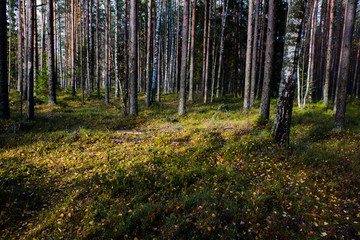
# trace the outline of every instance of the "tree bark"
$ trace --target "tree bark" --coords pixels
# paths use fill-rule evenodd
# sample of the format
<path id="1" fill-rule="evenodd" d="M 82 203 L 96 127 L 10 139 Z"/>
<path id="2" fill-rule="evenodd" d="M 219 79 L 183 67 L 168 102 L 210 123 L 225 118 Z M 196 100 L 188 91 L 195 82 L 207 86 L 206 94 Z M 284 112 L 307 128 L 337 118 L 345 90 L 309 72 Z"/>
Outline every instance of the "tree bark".
<path id="1" fill-rule="evenodd" d="M 101 81 L 100 68 L 100 40 L 99 23 L 100 13 L 99 8 L 99 4 L 100 0 L 97 0 L 96 11 L 96 75 L 97 91 L 97 95 L 99 98 L 100 94 L 100 85 Z"/>
<path id="2" fill-rule="evenodd" d="M 152 27 L 151 29 L 152 23 L 152 0 L 149 0 L 148 3 L 148 8 L 147 37 L 147 53 L 146 82 L 146 106 L 150 107 L 151 93 L 151 83 L 152 83 L 151 79 L 151 75 L 152 73 L 151 69 L 152 61 L 151 63 L 152 55 Z"/>
<path id="3" fill-rule="evenodd" d="M 205 74 L 206 68 L 205 70 L 206 64 L 206 58 L 207 50 L 206 52 L 207 46 L 207 38 L 208 14 L 208 0 L 204 0 L 205 4 L 204 9 L 204 28 L 203 45 L 203 55 L 202 72 L 202 86 L 201 84 L 202 93 L 204 96 L 205 86 Z"/>
<path id="4" fill-rule="evenodd" d="M 7 75 L 8 79 L 8 92 L 10 92 L 11 84 L 11 54 L 12 48 L 11 50 L 12 42 L 12 4 L 10 0 L 9 3 L 9 38 L 8 55 L 8 71 Z"/>
<path id="5" fill-rule="evenodd" d="M 346 96 L 346 92 L 348 77 L 349 77 L 350 67 L 351 52 L 352 42 L 354 29 L 356 9 L 357 0 L 348 0 L 345 17 L 346 15 L 345 24 L 344 35 L 343 39 L 342 48 L 342 55 L 341 59 L 342 59 L 339 71 L 340 71 L 339 77 L 338 82 L 339 80 L 339 86 L 337 99 L 336 104 L 335 128 L 339 129 L 343 129 L 345 125 Z"/>
<path id="6" fill-rule="evenodd" d="M 209 68 L 210 50 L 210 44 L 211 30 L 211 26 L 214 13 L 214 0 L 210 0 L 210 6 L 209 19 L 207 28 L 206 45 L 206 53 L 205 68 L 204 87 L 204 103 L 207 103 L 207 98 L 209 73 Z"/>
<path id="7" fill-rule="evenodd" d="M 155 47 L 153 72 L 152 80 L 151 95 L 151 102 L 154 102 L 157 88 L 158 67 L 159 63 L 159 54 L 160 36 L 161 16 L 161 0 L 157 0 L 157 10 L 156 21 L 155 40 Z"/>
<path id="8" fill-rule="evenodd" d="M 22 9 L 21 4 L 21 0 L 18 0 L 18 90 L 22 96 L 23 75 L 23 38 L 22 19 L 22 12 L 21 14 Z"/>
<path id="9" fill-rule="evenodd" d="M 110 0 L 106 0 L 106 17 L 105 36 L 105 54 L 104 59 L 105 77 L 104 81 L 105 87 L 105 104 L 107 104 L 109 103 L 109 99 L 110 85 L 109 86 L 110 78 L 109 80 L 110 73 L 109 68 L 110 70 L 109 54 L 110 50 L 109 52 L 110 46 L 109 47 L 110 39 L 110 30 L 111 26 L 110 17 Z"/>
<path id="10" fill-rule="evenodd" d="M 7 54 L 3 54 L 7 52 L 7 34 L 6 5 L 6 1 L 4 0 L 0 0 L 0 52 L 4 53 L 0 55 L 0 119 L 10 118 L 9 99 L 8 93 L 7 70 Z"/>
<path id="11" fill-rule="evenodd" d="M 53 0 L 47 0 L 47 37 L 48 41 L 47 56 L 47 64 L 48 68 L 47 72 L 48 76 L 49 94 L 49 97 L 48 104 L 56 104 L 56 77 L 54 65 L 54 27 L 53 22 L 54 24 L 53 13 Z"/>
<path id="12" fill-rule="evenodd" d="M 253 5 L 255 0 L 249 0 L 248 21 L 247 34 L 247 38 L 246 59 L 245 79 L 244 94 L 244 102 L 243 109 L 247 111 L 250 107 L 250 87 L 251 81 L 250 83 L 251 77 L 251 58 L 252 48 L 253 18 Z"/>
<path id="13" fill-rule="evenodd" d="M 190 56 L 190 67 L 189 72 L 190 70 L 189 83 L 189 101 L 193 101 L 194 93 L 194 59 L 195 41 L 195 31 L 196 25 L 195 27 L 196 21 L 196 6 L 197 0 L 193 0 L 192 7 L 192 16 L 191 33 L 191 37 Z"/>
<path id="14" fill-rule="evenodd" d="M 129 110 L 130 115 L 137 116 L 138 114 L 137 90 L 137 70 L 138 66 L 137 57 L 137 0 L 130 0 L 130 38 L 129 67 L 130 73 L 129 71 L 130 89 L 130 112 Z"/>
<path id="15" fill-rule="evenodd" d="M 26 21 L 27 23 L 27 32 L 26 36 L 27 40 L 27 46 L 26 50 L 27 60 L 27 111 L 27 117 L 30 121 L 34 119 L 34 91 L 33 93 L 34 87 L 34 62 L 33 64 L 34 46 L 34 10 L 33 12 L 35 2 L 33 1 L 27 1 L 27 11 L 26 15 L 27 19 Z"/>
<path id="16" fill-rule="evenodd" d="M 325 76 L 325 80 L 323 92 L 323 103 L 324 105 L 328 105 L 329 99 L 329 89 L 330 81 L 331 67 L 333 51 L 333 39 L 334 19 L 334 1 L 336 0 L 330 0 L 330 13 L 328 42 L 326 58 Z"/>
<path id="17" fill-rule="evenodd" d="M 250 107 L 254 107 L 255 97 L 255 86 L 257 73 L 257 69 L 258 57 L 257 59 L 258 53 L 258 32 L 259 20 L 259 16 L 260 0 L 255 0 L 256 2 L 255 18 L 254 29 L 254 34 L 252 52 L 252 58 L 251 75 L 250 94 Z"/>
<path id="18" fill-rule="evenodd" d="M 221 71 L 223 67 L 223 61 L 224 43 L 224 33 L 225 29 L 226 21 L 228 6 L 228 0 L 223 0 L 222 20 L 221 30 L 220 43 L 220 44 L 219 63 L 217 76 L 216 93 L 216 97 L 219 98 L 220 94 L 220 90 L 221 86 L 220 85 Z"/>
<path id="19" fill-rule="evenodd" d="M 71 48 L 72 52 L 71 57 L 71 77 L 72 83 L 71 88 L 72 86 L 72 93 L 71 91 L 72 96 L 75 96 L 76 92 L 76 78 L 75 65 L 76 47 L 76 33 L 75 29 L 76 23 L 76 17 L 75 4 L 75 0 L 71 0 L 72 19 L 72 23 L 71 42 Z"/>
<path id="20" fill-rule="evenodd" d="M 270 104 L 271 84 L 273 68 L 274 60 L 273 62 L 274 56 L 274 52 L 275 30 L 275 0 L 269 0 L 268 5 L 268 20 L 267 31 L 266 46 L 265 59 L 264 74 L 264 78 L 262 90 L 262 95 L 260 109 L 260 115 L 263 119 L 268 120 L 269 118 Z"/>
<path id="21" fill-rule="evenodd" d="M 296 81 L 296 77 L 298 58 L 299 45 L 301 37 L 302 25 L 304 14 L 304 0 L 292 0 L 289 4 L 287 18 L 283 60 L 282 67 L 281 80 L 279 88 L 279 97 L 277 105 L 273 128 L 274 141 L 280 145 L 289 144 L 290 127 L 294 94 L 294 89 Z"/>
<path id="22" fill-rule="evenodd" d="M 181 64 L 180 85 L 179 107 L 178 112 L 179 115 L 182 115 L 186 113 L 186 86 L 187 66 L 187 62 L 188 40 L 187 33 L 188 35 L 189 19 L 189 0 L 184 0 L 183 20 L 182 37 L 182 45 Z"/>

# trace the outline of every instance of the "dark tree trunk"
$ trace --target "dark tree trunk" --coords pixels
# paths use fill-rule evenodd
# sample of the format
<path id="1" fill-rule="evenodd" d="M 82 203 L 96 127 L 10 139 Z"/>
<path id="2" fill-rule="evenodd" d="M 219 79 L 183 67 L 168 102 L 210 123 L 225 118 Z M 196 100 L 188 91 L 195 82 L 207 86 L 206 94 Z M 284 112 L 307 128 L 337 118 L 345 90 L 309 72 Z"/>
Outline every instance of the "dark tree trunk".
<path id="1" fill-rule="evenodd" d="M 6 8 L 6 2 L 7 1 L 4 0 L 0 1 L 0 52 L 2 53 L 0 56 L 0 119 L 8 118 L 10 117 L 9 102 L 8 90 L 7 75 L 7 54 L 3 54 L 7 52 L 7 31 Z"/>
<path id="2" fill-rule="evenodd" d="M 271 83 L 274 60 L 273 62 L 274 51 L 275 31 L 275 4 L 274 0 L 269 0 L 268 20 L 267 31 L 266 48 L 265 59 L 264 74 L 264 78 L 262 90 L 262 96 L 260 110 L 260 114 L 265 120 L 269 120 L 270 101 L 271 89 Z"/>
<path id="3" fill-rule="evenodd" d="M 27 96 L 27 117 L 30 121 L 34 119 L 34 91 L 33 93 L 34 87 L 34 65 L 33 61 L 34 49 L 34 25 L 34 13 L 33 9 L 35 4 L 34 1 L 27 1 L 27 11 L 26 15 L 27 19 L 26 21 L 27 23 L 27 32 L 26 36 L 27 40 L 27 47 L 26 52 L 27 58 L 26 56 L 27 62 Z"/>
<path id="4" fill-rule="evenodd" d="M 48 69 L 47 73 L 48 75 L 49 95 L 49 99 L 48 103 L 51 104 L 56 104 L 56 75 L 54 65 L 54 29 L 53 22 L 54 24 L 53 13 L 53 0 L 47 0 L 47 37 L 48 41 L 47 56 L 47 63 Z"/>
<path id="5" fill-rule="evenodd" d="M 356 9 L 357 0 L 348 0 L 346 14 L 345 13 L 346 18 L 344 24 L 345 29 L 344 30 L 344 36 L 342 46 L 342 55 L 341 59 L 342 59 L 339 71 L 340 71 L 339 76 L 339 80 L 338 78 L 339 83 L 338 88 L 339 86 L 336 104 L 335 128 L 339 129 L 343 129 L 345 125 L 346 96 L 346 91 L 350 69 L 351 49 L 354 29 Z"/>
<path id="6" fill-rule="evenodd" d="M 18 90 L 22 96 L 23 75 L 23 36 L 22 19 L 21 8 L 22 10 L 21 4 L 21 0 L 18 0 Z"/>

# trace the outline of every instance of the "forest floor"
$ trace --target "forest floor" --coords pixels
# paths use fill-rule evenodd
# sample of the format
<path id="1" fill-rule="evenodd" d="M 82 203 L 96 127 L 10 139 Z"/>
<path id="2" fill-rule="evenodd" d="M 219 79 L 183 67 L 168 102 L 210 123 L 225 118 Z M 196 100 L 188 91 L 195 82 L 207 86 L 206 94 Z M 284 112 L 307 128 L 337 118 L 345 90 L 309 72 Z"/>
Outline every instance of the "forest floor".
<path id="1" fill-rule="evenodd" d="M 153 104 L 149 109 L 145 107 L 144 96 L 140 96 L 139 117 L 122 116 L 119 100 L 111 99 L 111 104 L 105 105 L 102 98 L 91 97 L 82 106 L 80 98 L 64 94 L 58 98 L 58 105 L 51 106 L 38 102 L 36 109 L 36 120 L 18 125 L 20 100 L 12 91 L 11 98 L 12 119 L 0 122 L 0 239 L 257 239 L 317 239 L 321 238 L 360 239 L 360 100 L 350 101 L 347 107 L 347 129 L 342 131 L 333 130 L 334 112 L 318 103 L 310 104 L 304 110 L 294 109 L 290 147 L 282 148 L 273 143 L 270 132 L 272 120 L 265 126 L 258 121 L 256 108 L 247 113 L 242 112 L 242 102 L 238 99 L 228 98 L 223 101 L 205 105 L 199 99 L 194 103 L 188 103 L 186 116 L 178 117 L 177 112 L 177 101 L 175 95 L 166 95 L 162 102 Z M 272 101 L 272 116 L 276 101 Z"/>

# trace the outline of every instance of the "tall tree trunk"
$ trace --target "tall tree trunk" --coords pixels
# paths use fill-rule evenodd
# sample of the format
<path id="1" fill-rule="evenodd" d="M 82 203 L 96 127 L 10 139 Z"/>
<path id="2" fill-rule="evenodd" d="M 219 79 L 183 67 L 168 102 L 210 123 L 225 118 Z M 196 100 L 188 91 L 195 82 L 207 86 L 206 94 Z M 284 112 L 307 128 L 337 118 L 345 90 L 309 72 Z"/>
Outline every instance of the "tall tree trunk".
<path id="1" fill-rule="evenodd" d="M 261 35 L 260 39 L 259 60 L 258 80 L 256 92 L 256 98 L 259 98 L 259 96 L 262 92 L 263 81 L 264 63 L 264 54 L 265 38 L 266 20 L 266 16 L 267 14 L 265 13 L 268 3 L 268 1 L 267 0 L 263 0 L 262 22 Z"/>
<path id="2" fill-rule="evenodd" d="M 33 45 L 34 43 L 33 49 L 34 53 L 33 54 L 33 59 L 34 69 L 33 73 L 34 77 L 34 89 L 36 86 L 36 82 L 38 69 L 39 69 L 38 47 L 38 43 L 37 36 L 38 38 L 37 31 L 37 18 L 36 3 L 34 3 L 33 12 L 33 29 L 34 27 L 33 36 Z"/>
<path id="3" fill-rule="evenodd" d="M 161 0 L 157 0 L 157 4 L 156 2 L 157 7 L 156 22 L 155 41 L 155 50 L 154 59 L 153 74 L 152 78 L 151 97 L 151 102 L 155 101 L 155 98 L 157 86 L 158 67 L 159 61 L 159 49 L 160 35 L 161 15 L 161 6 L 162 2 Z"/>
<path id="4" fill-rule="evenodd" d="M 220 43 L 220 45 L 219 62 L 217 80 L 216 97 L 219 98 L 220 94 L 220 83 L 221 73 L 223 62 L 224 43 L 224 34 L 226 22 L 227 13 L 228 5 L 228 0 L 223 0 L 222 20 L 221 30 Z"/>
<path id="5" fill-rule="evenodd" d="M 56 76 L 54 66 L 54 29 L 53 22 L 54 24 L 53 13 L 53 0 L 47 0 L 47 35 L 48 41 L 47 56 L 47 60 L 48 72 L 47 70 L 48 77 L 49 93 L 49 97 L 48 104 L 56 104 Z"/>
<path id="6" fill-rule="evenodd" d="M 34 119 L 34 65 L 33 61 L 34 49 L 34 15 L 34 10 L 33 12 L 35 2 L 33 1 L 27 1 L 27 11 L 26 15 L 27 19 L 26 21 L 27 25 L 27 32 L 26 36 L 27 40 L 27 50 L 26 48 L 27 60 L 27 117 L 30 121 Z"/>
<path id="7" fill-rule="evenodd" d="M 90 72 L 90 58 L 91 60 L 90 53 L 90 34 L 91 30 L 89 28 L 89 17 L 90 11 L 89 3 L 91 0 L 89 1 L 85 1 L 86 7 L 86 23 L 85 27 L 86 45 L 86 71 L 87 69 L 86 78 L 86 88 L 88 97 L 90 98 L 91 94 Z"/>
<path id="8" fill-rule="evenodd" d="M 7 54 L 3 54 L 7 52 L 7 31 L 6 2 L 7 1 L 3 0 L 1 1 L 0 2 L 0 52 L 2 53 L 0 56 L 0 119 L 8 118 L 10 117 L 9 100 L 8 92 L 7 73 Z"/>
<path id="9" fill-rule="evenodd" d="M 106 18 L 105 37 L 105 54 L 104 59 L 105 77 L 104 81 L 105 87 L 105 104 L 107 104 L 109 103 L 110 81 L 109 76 L 110 78 L 110 71 L 109 73 L 110 66 L 109 57 L 109 53 L 110 45 L 109 47 L 110 37 L 110 30 L 111 26 L 110 17 L 111 13 L 110 12 L 110 0 L 106 0 Z"/>
<path id="10" fill-rule="evenodd" d="M 275 142 L 281 145 L 289 143 L 290 126 L 292 114 L 292 110 L 294 94 L 294 89 L 296 81 L 296 76 L 298 60 L 299 43 L 301 38 L 302 25 L 304 14 L 304 0 L 292 0 L 289 4 L 287 18 L 283 60 L 282 67 L 281 80 L 279 88 L 279 97 L 276 110 L 276 114 L 273 127 L 273 134 Z"/>
<path id="11" fill-rule="evenodd" d="M 208 15 L 208 0 L 204 0 L 205 5 L 204 8 L 204 28 L 203 45 L 203 55 L 202 72 L 202 86 L 201 84 L 202 93 L 204 96 L 205 86 L 205 82 L 206 68 L 205 70 L 206 64 L 206 58 L 207 50 L 206 52 L 207 46 L 207 39 Z"/>
<path id="12" fill-rule="evenodd" d="M 303 107 L 305 107 L 307 98 L 309 97 L 311 99 L 313 91 L 314 84 L 313 81 L 315 62 L 315 58 L 316 34 L 317 22 L 318 2 L 319 1 L 315 0 L 311 19 L 310 21 L 312 22 L 310 31 L 311 31 L 310 36 L 309 56 L 308 65 L 306 90 L 305 95 L 303 99 Z"/>
<path id="13" fill-rule="evenodd" d="M 96 11 L 96 75 L 97 91 L 97 95 L 99 98 L 100 94 L 100 87 L 101 79 L 100 70 L 101 72 L 100 65 L 100 42 L 99 21 L 100 17 L 99 4 L 100 0 L 97 0 Z"/>
<path id="14" fill-rule="evenodd" d="M 345 17 L 346 16 L 344 28 L 344 34 L 342 46 L 342 55 L 341 59 L 342 59 L 339 71 L 340 71 L 339 77 L 338 82 L 339 80 L 339 86 L 337 99 L 336 104 L 335 128 L 339 129 L 343 129 L 345 125 L 346 96 L 347 81 L 348 81 L 350 69 L 351 49 L 354 29 L 356 9 L 357 0 L 348 0 Z"/>
<path id="15" fill-rule="evenodd" d="M 181 65 L 180 84 L 180 88 L 179 105 L 178 114 L 181 115 L 185 114 L 186 110 L 186 86 L 187 66 L 187 62 L 188 40 L 187 33 L 188 35 L 189 19 L 189 0 L 184 0 L 183 20 L 182 37 L 182 44 Z"/>
<path id="16" fill-rule="evenodd" d="M 248 18 L 247 37 L 246 59 L 245 79 L 244 94 L 244 102 L 243 109 L 247 111 L 250 107 L 250 87 L 251 81 L 250 83 L 251 77 L 251 58 L 252 48 L 253 18 L 253 5 L 255 0 L 249 0 Z"/>
<path id="17" fill-rule="evenodd" d="M 23 100 L 27 100 L 27 86 L 28 82 L 27 75 L 27 60 L 28 54 L 27 56 L 27 51 L 28 45 L 27 47 L 28 41 L 27 42 L 28 30 L 28 26 L 26 10 L 27 8 L 27 2 L 25 6 L 25 1 L 22 1 L 23 17 L 22 21 L 23 23 L 23 29 L 24 47 L 24 66 L 23 64 L 24 71 L 24 77 L 22 89 Z"/>
<path id="18" fill-rule="evenodd" d="M 76 92 L 76 81 L 75 66 L 76 48 L 76 35 L 75 31 L 76 21 L 75 2 L 75 0 L 71 0 L 72 22 L 71 43 L 71 47 L 72 51 L 71 58 L 71 77 L 72 83 L 71 88 L 72 86 L 72 93 L 71 91 L 72 96 L 75 96 Z"/>
<path id="19" fill-rule="evenodd" d="M 271 88 L 271 84 L 273 68 L 274 60 L 273 62 L 274 56 L 274 52 L 275 30 L 275 0 L 269 0 L 268 4 L 268 20 L 267 31 L 266 46 L 265 59 L 264 74 L 264 78 L 262 90 L 262 95 L 260 109 L 260 114 L 265 120 L 269 120 L 270 100 Z"/>
<path id="20" fill-rule="evenodd" d="M 193 0 L 192 7 L 192 16 L 191 33 L 191 37 L 190 56 L 190 70 L 189 68 L 190 73 L 189 82 L 189 101 L 193 101 L 194 91 L 194 60 L 195 42 L 195 31 L 196 25 L 195 27 L 196 21 L 196 4 L 197 0 Z"/>
<path id="21" fill-rule="evenodd" d="M 128 7 L 128 0 L 124 0 L 124 18 L 123 16 L 124 26 L 124 66 L 125 68 L 124 73 L 125 71 L 124 78 L 124 89 L 126 98 L 125 101 L 127 105 L 127 112 L 129 112 L 129 110 L 128 108 L 130 107 L 129 100 L 129 96 L 130 92 L 129 87 L 129 56 L 128 37 L 128 13 L 127 15 Z"/>
<path id="22" fill-rule="evenodd" d="M 11 55 L 12 47 L 11 49 L 12 43 L 12 4 L 10 0 L 9 3 L 9 37 L 8 54 L 8 71 L 7 75 L 8 79 L 8 92 L 10 92 L 11 84 Z"/>
<path id="23" fill-rule="evenodd" d="M 151 29 L 152 23 L 152 0 L 149 0 L 148 3 L 148 10 L 147 29 L 147 53 L 146 82 L 146 106 L 150 106 L 151 94 L 151 82 L 152 84 L 151 78 L 152 70 L 151 72 L 152 61 L 151 63 L 152 55 L 152 27 Z"/>
<path id="24" fill-rule="evenodd" d="M 257 69 L 258 57 L 257 59 L 258 53 L 258 34 L 259 18 L 260 0 L 255 0 L 256 2 L 255 19 L 254 30 L 254 34 L 252 52 L 252 60 L 251 75 L 250 94 L 250 107 L 254 107 L 255 97 L 255 86 L 257 73 Z"/>
<path id="25" fill-rule="evenodd" d="M 22 96 L 23 75 L 23 40 L 22 19 L 22 15 L 21 13 L 22 9 L 21 4 L 21 0 L 18 0 L 18 90 Z"/>
<path id="26" fill-rule="evenodd" d="M 177 17 L 177 31 L 176 44 L 176 48 L 175 65 L 175 92 L 177 93 L 179 89 L 179 52 L 180 44 L 179 40 L 180 30 L 180 0 L 178 0 Z"/>
<path id="27" fill-rule="evenodd" d="M 330 0 L 330 14 L 328 42 L 326 58 L 325 76 L 325 80 L 323 94 L 323 103 L 324 105 L 328 105 L 329 99 L 329 88 L 330 82 L 331 66 L 333 51 L 333 40 L 334 20 L 334 1 L 336 0 Z"/>
<path id="28" fill-rule="evenodd" d="M 357 47 L 356 61 L 353 74 L 352 90 L 351 91 L 352 97 L 353 99 L 356 95 L 356 90 L 358 79 L 359 64 L 360 58 L 360 47 L 359 43 L 360 43 L 358 40 Z"/>
<path id="29" fill-rule="evenodd" d="M 211 27 L 213 17 L 214 13 L 214 0 L 210 0 L 210 6 L 209 19 L 207 28 L 206 45 L 206 55 L 205 68 L 204 87 L 204 103 L 208 102 L 207 101 L 208 84 L 209 74 L 209 65 L 210 51 L 209 53 L 210 45 Z"/>
<path id="30" fill-rule="evenodd" d="M 137 0 L 130 0 L 130 50 L 129 54 L 130 58 L 129 60 L 130 80 L 130 109 L 129 113 L 134 116 L 138 115 L 137 89 L 137 70 L 138 66 L 137 57 Z"/>
<path id="31" fill-rule="evenodd" d="M 46 7 L 47 4 L 43 1 L 42 2 L 43 6 L 41 6 L 41 18 L 40 22 L 41 26 L 41 35 L 40 42 L 41 46 L 40 55 L 40 70 L 43 71 L 45 67 L 46 61 L 45 57 L 44 57 L 46 42 L 45 44 L 45 40 L 46 30 L 45 32 Z"/>

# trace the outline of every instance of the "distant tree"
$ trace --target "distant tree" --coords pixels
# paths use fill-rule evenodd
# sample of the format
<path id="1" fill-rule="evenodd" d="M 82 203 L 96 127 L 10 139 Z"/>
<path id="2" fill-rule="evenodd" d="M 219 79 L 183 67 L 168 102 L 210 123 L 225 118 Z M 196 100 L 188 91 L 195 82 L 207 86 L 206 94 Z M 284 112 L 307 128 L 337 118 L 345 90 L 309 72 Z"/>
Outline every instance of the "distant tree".
<path id="1" fill-rule="evenodd" d="M 302 26 L 304 14 L 304 0 L 293 0 L 288 2 L 288 10 L 286 26 L 286 33 L 285 37 L 283 61 L 279 91 L 279 96 L 276 109 L 276 114 L 273 127 L 273 134 L 275 142 L 281 145 L 289 143 L 290 125 L 291 121 L 294 96 L 294 91 L 296 80 L 296 76 L 298 59 L 299 45 L 301 37 Z"/>
<path id="2" fill-rule="evenodd" d="M 18 57 L 18 90 L 22 96 L 23 82 L 23 32 L 22 13 L 21 0 L 18 0 Z"/>
<path id="3" fill-rule="evenodd" d="M 223 0 L 222 20 L 221 28 L 220 43 L 220 45 L 219 62 L 218 71 L 217 82 L 216 95 L 217 99 L 220 95 L 220 87 L 221 87 L 220 83 L 221 73 L 223 62 L 224 44 L 224 36 L 226 21 L 227 14 L 228 8 L 228 0 Z"/>
<path id="4" fill-rule="evenodd" d="M 250 107 L 254 107 L 255 97 L 255 86 L 257 74 L 258 58 L 258 36 L 259 16 L 259 11 L 261 3 L 260 0 L 256 0 L 255 20 L 254 25 L 254 30 L 253 37 L 254 35 L 253 41 L 252 52 L 251 75 L 250 94 Z"/>
<path id="5" fill-rule="evenodd" d="M 10 117 L 8 89 L 7 76 L 7 54 L 3 54 L 7 52 L 7 33 L 6 6 L 6 0 L 0 0 L 0 52 L 2 53 L 0 56 L 0 117 L 1 119 Z"/>
<path id="6" fill-rule="evenodd" d="M 335 128 L 339 129 L 343 129 L 345 125 L 345 119 L 346 99 L 347 87 L 350 69 L 351 49 L 354 29 L 355 19 L 357 0 L 348 0 L 347 5 L 344 24 L 344 34 L 342 46 L 342 53 L 340 67 L 339 72 L 340 70 L 339 77 L 338 92 L 336 104 Z"/>
<path id="7" fill-rule="evenodd" d="M 159 58 L 160 50 L 159 52 L 160 40 L 160 36 L 161 16 L 161 8 L 162 0 L 157 0 L 156 5 L 157 10 L 156 21 L 155 40 L 154 59 L 153 74 L 152 78 L 151 93 L 151 102 L 154 102 L 157 88 L 158 71 L 159 63 Z"/>
<path id="8" fill-rule="evenodd" d="M 129 113 L 134 116 L 138 115 L 137 89 L 137 77 L 138 73 L 137 68 L 138 68 L 137 55 L 138 57 L 137 50 L 138 52 L 137 43 L 137 12 L 138 14 L 137 7 L 137 0 L 130 0 L 130 35 L 129 68 L 130 91 L 130 109 Z"/>
<path id="9" fill-rule="evenodd" d="M 188 35 L 189 19 L 189 0 L 184 0 L 183 20 L 182 37 L 182 50 L 180 80 L 180 88 L 179 105 L 178 114 L 181 115 L 185 114 L 186 106 L 186 86 L 187 66 L 187 59 L 188 53 L 187 55 L 188 47 L 188 38 L 187 33 Z"/>

